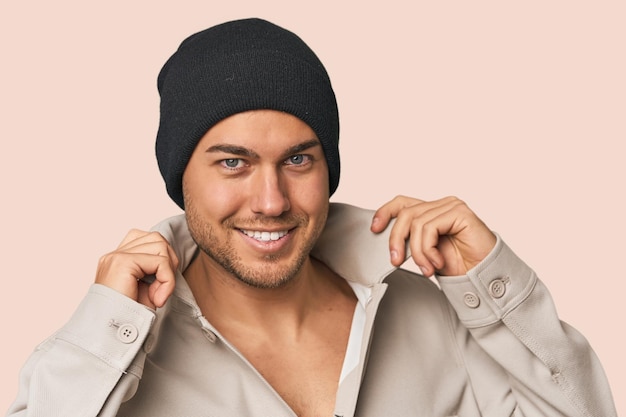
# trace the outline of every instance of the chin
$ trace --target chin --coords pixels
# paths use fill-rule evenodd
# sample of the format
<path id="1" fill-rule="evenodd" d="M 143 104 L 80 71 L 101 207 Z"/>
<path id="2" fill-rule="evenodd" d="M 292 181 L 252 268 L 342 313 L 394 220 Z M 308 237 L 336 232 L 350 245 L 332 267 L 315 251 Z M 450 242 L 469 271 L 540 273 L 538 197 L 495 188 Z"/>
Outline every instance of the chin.
<path id="1" fill-rule="evenodd" d="M 292 261 L 287 265 L 277 265 L 275 260 L 270 261 L 269 266 L 267 260 L 257 267 L 251 267 L 249 263 L 244 264 L 241 262 L 224 269 L 241 282 L 252 288 L 263 289 L 275 289 L 285 287 L 296 280 L 304 264 L 308 258 L 308 254 Z"/>

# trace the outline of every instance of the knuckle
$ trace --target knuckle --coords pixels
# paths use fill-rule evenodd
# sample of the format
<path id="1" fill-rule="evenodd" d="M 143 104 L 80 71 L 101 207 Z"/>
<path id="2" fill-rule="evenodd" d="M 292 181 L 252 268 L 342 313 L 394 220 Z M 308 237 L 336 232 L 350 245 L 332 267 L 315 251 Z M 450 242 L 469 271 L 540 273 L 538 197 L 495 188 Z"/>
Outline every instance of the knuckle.
<path id="1" fill-rule="evenodd" d="M 169 246 L 166 242 L 162 240 L 158 240 L 151 243 L 151 247 L 152 246 L 157 249 L 157 254 L 163 255 L 163 256 L 167 255 Z"/>
<path id="2" fill-rule="evenodd" d="M 156 240 L 165 242 L 166 240 L 161 233 L 160 233 L 156 231 L 152 231 L 150 232 L 146 232 L 147 235 Z"/>
<path id="3" fill-rule="evenodd" d="M 461 200 L 456 200 L 454 206 L 453 204 L 453 208 L 462 212 L 466 212 L 467 213 L 471 212 L 471 210 L 465 201 Z"/>
<path id="4" fill-rule="evenodd" d="M 390 203 L 399 205 L 401 210 L 409 205 L 409 201 L 408 203 L 409 198 L 405 195 L 397 194 L 390 202 Z"/>
<path id="5" fill-rule="evenodd" d="M 455 196 L 454 198 L 453 196 L 453 200 L 456 204 L 460 205 L 465 206 L 467 205 L 465 201 L 464 200 L 460 198 Z"/>
<path id="6" fill-rule="evenodd" d="M 428 222 L 422 217 L 417 217 L 411 218 L 411 230 L 416 232 L 424 228 L 427 223 L 428 225 Z"/>
<path id="7" fill-rule="evenodd" d="M 135 228 L 131 228 L 128 232 L 126 236 L 129 238 L 136 238 L 141 236 L 145 234 L 146 232 L 142 230 Z"/>
<path id="8" fill-rule="evenodd" d="M 428 262 L 426 262 L 427 259 L 423 252 L 421 247 L 413 247 L 412 245 L 411 250 L 411 257 L 417 264 L 424 265 Z"/>
<path id="9" fill-rule="evenodd" d="M 454 195 L 450 195 L 443 198 L 443 201 L 448 202 L 462 202 L 462 201 L 459 197 Z"/>
<path id="10" fill-rule="evenodd" d="M 426 221 L 428 222 L 423 222 L 421 225 L 422 230 L 426 233 L 428 234 L 434 232 L 432 231 L 437 231 L 437 226 L 431 221 Z"/>
<path id="11" fill-rule="evenodd" d="M 98 261 L 98 267 L 104 267 L 111 264 L 111 257 L 114 255 L 111 252 L 101 256 Z"/>

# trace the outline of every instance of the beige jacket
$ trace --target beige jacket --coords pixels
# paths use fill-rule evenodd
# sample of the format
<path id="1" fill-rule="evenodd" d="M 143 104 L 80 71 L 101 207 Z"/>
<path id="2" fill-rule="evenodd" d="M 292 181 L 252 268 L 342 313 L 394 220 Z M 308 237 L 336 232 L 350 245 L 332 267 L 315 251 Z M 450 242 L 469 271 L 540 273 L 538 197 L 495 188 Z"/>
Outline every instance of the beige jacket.
<path id="1" fill-rule="evenodd" d="M 333 203 L 327 226 L 313 254 L 347 280 L 371 286 L 371 296 L 366 302 L 365 329 L 358 365 L 344 378 L 338 389 L 335 416 L 464 416 L 590 416 L 607 417 L 616 416 L 610 390 L 599 361 L 581 334 L 557 318 L 549 293 L 533 272 L 499 239 L 492 253 L 464 277 L 437 277 L 440 288 L 422 276 L 392 267 L 388 259 L 388 235 L 373 235 L 368 229 L 373 212 Z M 175 292 L 164 308 L 154 312 L 104 286 L 94 284 L 68 324 L 38 347 L 23 368 L 18 396 L 7 415 L 41 417 L 139 416 L 162 417 L 294 417 L 294 413 L 254 368 L 204 319 L 185 281 L 179 273 Z M 156 227 L 173 245 L 181 261 L 180 270 L 184 269 L 197 249 L 189 235 L 183 215 L 165 221 Z"/>

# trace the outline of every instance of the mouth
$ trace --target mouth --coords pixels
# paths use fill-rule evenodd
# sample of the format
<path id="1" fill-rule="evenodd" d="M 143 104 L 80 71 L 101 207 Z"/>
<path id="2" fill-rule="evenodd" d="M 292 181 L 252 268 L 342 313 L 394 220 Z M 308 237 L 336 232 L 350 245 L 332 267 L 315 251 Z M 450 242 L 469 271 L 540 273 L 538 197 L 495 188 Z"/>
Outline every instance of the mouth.
<path id="1" fill-rule="evenodd" d="M 288 234 L 289 230 L 270 231 L 250 230 L 243 229 L 239 229 L 241 233 L 242 233 L 251 238 L 261 242 L 266 242 L 275 241 L 279 240 Z"/>

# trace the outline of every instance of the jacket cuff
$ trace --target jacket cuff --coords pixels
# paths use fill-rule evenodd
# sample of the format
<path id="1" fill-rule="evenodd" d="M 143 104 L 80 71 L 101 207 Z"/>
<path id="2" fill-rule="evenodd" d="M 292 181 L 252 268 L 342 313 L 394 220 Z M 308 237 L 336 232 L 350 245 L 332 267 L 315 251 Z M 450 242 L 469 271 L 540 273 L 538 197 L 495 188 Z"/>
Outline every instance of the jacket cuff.
<path id="1" fill-rule="evenodd" d="M 497 241 L 495 246 L 487 257 L 463 276 L 436 276 L 442 290 L 457 313 L 458 317 L 467 328 L 472 328 L 486 326 L 497 322 L 526 299 L 532 291 L 537 280 L 536 274 L 504 243 L 500 236 L 496 235 Z"/>
<path id="2" fill-rule="evenodd" d="M 128 367 L 138 352 L 147 336 L 155 317 L 155 312 L 147 307 L 101 284 L 92 284 L 86 296 L 68 322 L 54 337 L 72 344 L 92 354 L 119 371 L 124 372 Z"/>

